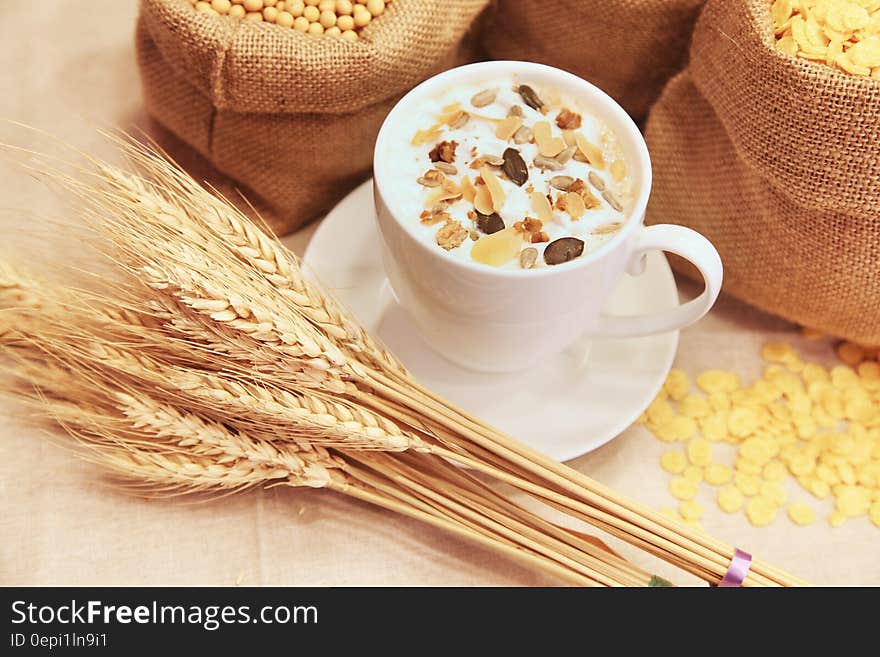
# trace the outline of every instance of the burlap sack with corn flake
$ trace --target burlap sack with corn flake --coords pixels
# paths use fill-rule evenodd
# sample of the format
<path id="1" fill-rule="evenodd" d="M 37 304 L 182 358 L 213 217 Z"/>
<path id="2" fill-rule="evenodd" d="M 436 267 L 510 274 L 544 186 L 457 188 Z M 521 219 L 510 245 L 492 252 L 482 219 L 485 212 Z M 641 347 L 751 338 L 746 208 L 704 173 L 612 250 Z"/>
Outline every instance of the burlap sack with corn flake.
<path id="1" fill-rule="evenodd" d="M 219 171 L 234 179 L 260 208 L 269 208 L 269 221 L 278 232 L 289 232 L 329 208 L 369 173 L 374 139 L 384 117 L 399 97 L 423 78 L 472 58 L 466 32 L 489 0 L 396 0 L 364 30 L 358 42 L 309 35 L 287 28 L 198 13 L 184 0 L 141 0 L 137 36 L 137 53 L 147 111 L 165 127 L 208 159 Z"/>
<path id="2" fill-rule="evenodd" d="M 864 343 L 880 345 L 880 81 L 854 77 L 823 65 L 784 55 L 775 49 L 767 0 L 710 0 L 696 25 L 688 69 L 671 81 L 650 115 L 646 132 L 654 170 L 654 188 L 648 214 L 649 222 L 678 222 L 700 231 L 716 244 L 725 265 L 725 290 L 761 308 L 801 324 Z"/>
<path id="3" fill-rule="evenodd" d="M 659 95 L 666 81 L 684 65 L 693 24 L 704 0 L 545 0 L 539 1 L 499 0 L 488 18 L 483 40 L 492 58 L 535 61 L 568 70 L 593 83 L 611 95 L 635 118 L 643 118 L 651 104 Z"/>

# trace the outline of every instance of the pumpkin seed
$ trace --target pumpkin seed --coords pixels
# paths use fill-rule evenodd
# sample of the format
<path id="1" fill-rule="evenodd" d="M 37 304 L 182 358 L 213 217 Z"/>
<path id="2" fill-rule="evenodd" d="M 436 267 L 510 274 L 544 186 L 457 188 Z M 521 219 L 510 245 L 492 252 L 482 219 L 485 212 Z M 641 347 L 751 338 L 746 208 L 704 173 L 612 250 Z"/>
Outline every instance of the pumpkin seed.
<path id="1" fill-rule="evenodd" d="M 545 104 L 531 87 L 523 84 L 518 86 L 516 90 L 520 95 L 528 106 L 539 111 L 545 106 Z"/>
<path id="2" fill-rule="evenodd" d="M 614 194 L 610 190 L 606 189 L 607 190 L 602 191 L 602 196 L 609 205 L 615 210 L 619 212 L 623 212 L 623 206 Z"/>
<path id="3" fill-rule="evenodd" d="M 457 174 L 457 168 L 455 165 L 441 161 L 437 161 L 434 165 L 436 169 L 446 174 L 453 175 Z"/>
<path id="4" fill-rule="evenodd" d="M 518 186 L 522 186 L 527 181 L 529 176 L 527 165 L 516 148 L 507 148 L 503 154 L 503 162 L 502 169 L 509 179 Z"/>
<path id="5" fill-rule="evenodd" d="M 558 265 L 572 260 L 582 254 L 584 249 L 584 242 L 578 238 L 570 237 L 563 237 L 549 243 L 545 249 L 544 254 L 544 260 L 549 265 Z"/>
<path id="6" fill-rule="evenodd" d="M 469 236 L 472 241 L 476 242 L 480 237 L 479 233 L 475 230 L 475 229 L 472 228 L 468 229 Z"/>
<path id="7" fill-rule="evenodd" d="M 558 162 L 555 158 L 547 157 L 539 154 L 534 159 L 534 164 L 543 170 L 548 169 L 554 171 L 558 171 L 563 169 L 564 165 Z"/>
<path id="8" fill-rule="evenodd" d="M 536 248 L 529 247 L 522 250 L 520 254 L 520 266 L 524 269 L 530 269 L 536 264 L 538 253 Z"/>
<path id="9" fill-rule="evenodd" d="M 505 228 L 504 220 L 496 213 L 486 214 L 477 211 L 477 226 L 480 231 L 488 235 L 493 234 L 502 230 Z"/>
<path id="10" fill-rule="evenodd" d="M 594 171 L 590 171 L 588 175 L 588 180 L 597 190 L 601 192 L 605 191 L 606 185 L 604 179 L 600 176 Z"/>
<path id="11" fill-rule="evenodd" d="M 555 158 L 559 163 L 564 164 L 568 162 L 576 152 L 577 148 L 576 146 L 569 146 L 560 152 Z"/>
<path id="12" fill-rule="evenodd" d="M 533 130 L 526 126 L 521 126 L 514 135 L 513 139 L 516 144 L 522 144 L 531 142 L 534 136 Z"/>
<path id="13" fill-rule="evenodd" d="M 551 186 L 558 190 L 563 191 L 567 191 L 570 185 L 574 182 L 574 178 L 570 176 L 564 175 L 558 175 L 551 178 L 549 182 Z"/>
<path id="14" fill-rule="evenodd" d="M 470 101 L 473 107 L 484 107 L 494 102 L 497 95 L 497 89 L 486 89 L 475 94 Z"/>

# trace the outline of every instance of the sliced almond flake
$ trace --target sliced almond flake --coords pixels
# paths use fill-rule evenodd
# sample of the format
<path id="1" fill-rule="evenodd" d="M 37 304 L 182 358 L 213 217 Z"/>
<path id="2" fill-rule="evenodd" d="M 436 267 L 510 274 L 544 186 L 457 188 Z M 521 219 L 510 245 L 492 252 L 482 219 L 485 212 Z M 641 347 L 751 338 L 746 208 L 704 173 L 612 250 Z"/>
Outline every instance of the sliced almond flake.
<path id="1" fill-rule="evenodd" d="M 491 195 L 487 186 L 485 185 L 476 186 L 476 191 L 473 202 L 476 210 L 483 214 L 492 214 L 494 211 Z"/>
<path id="2" fill-rule="evenodd" d="M 561 138 L 554 138 L 552 135 L 552 128 L 549 122 L 545 121 L 537 121 L 533 127 L 534 137 L 539 149 L 540 154 L 545 157 L 554 157 L 560 153 L 565 147 L 565 141 Z"/>
<path id="3" fill-rule="evenodd" d="M 512 137 L 522 125 L 523 121 L 522 117 L 516 116 L 510 116 L 501 120 L 498 124 L 495 134 L 497 138 L 506 141 Z"/>
<path id="4" fill-rule="evenodd" d="M 613 178 L 616 182 L 620 182 L 625 179 L 627 172 L 626 163 L 622 160 L 618 159 L 613 162 L 610 166 L 610 172 Z"/>
<path id="5" fill-rule="evenodd" d="M 562 130 L 562 136 L 563 140 L 567 146 L 572 146 L 576 145 L 575 136 L 575 131 L 570 129 Z"/>
<path id="6" fill-rule="evenodd" d="M 584 201 L 580 194 L 573 192 L 567 192 L 564 197 L 564 203 L 567 213 L 575 220 L 579 219 L 584 215 L 586 208 Z"/>
<path id="7" fill-rule="evenodd" d="M 598 235 L 609 234 L 617 231 L 623 226 L 622 222 L 612 222 L 605 224 L 601 225 L 592 231 L 592 233 Z"/>
<path id="8" fill-rule="evenodd" d="M 465 175 L 461 180 L 461 186 L 462 196 L 465 201 L 469 203 L 473 203 L 476 194 L 476 190 L 473 185 L 469 177 Z"/>
<path id="9" fill-rule="evenodd" d="M 500 212 L 505 204 L 506 196 L 498 178 L 492 170 L 487 165 L 480 168 L 480 175 L 488 189 L 491 198 L 491 202 L 495 212 Z"/>
<path id="10" fill-rule="evenodd" d="M 426 130 L 418 130 L 413 137 L 411 141 L 411 145 L 418 146 L 430 142 L 435 141 L 442 135 L 442 126 L 436 125 Z"/>
<path id="11" fill-rule="evenodd" d="M 437 117 L 438 123 L 447 125 L 453 122 L 453 120 L 457 118 L 462 111 L 460 103 L 456 102 L 442 108 L 441 112 Z"/>
<path id="12" fill-rule="evenodd" d="M 463 195 L 461 188 L 451 180 L 446 179 L 441 187 L 437 188 L 426 197 L 425 207 L 431 207 L 440 202 L 459 198 Z"/>
<path id="13" fill-rule="evenodd" d="M 583 156 L 587 159 L 588 163 L 599 170 L 603 170 L 605 166 L 604 158 L 600 149 L 588 141 L 582 133 L 576 132 L 575 138 L 578 149 Z"/>
<path id="14" fill-rule="evenodd" d="M 552 209 L 548 200 L 543 193 L 536 191 L 530 194 L 531 205 L 541 221 L 545 224 L 552 222 L 553 218 Z"/>

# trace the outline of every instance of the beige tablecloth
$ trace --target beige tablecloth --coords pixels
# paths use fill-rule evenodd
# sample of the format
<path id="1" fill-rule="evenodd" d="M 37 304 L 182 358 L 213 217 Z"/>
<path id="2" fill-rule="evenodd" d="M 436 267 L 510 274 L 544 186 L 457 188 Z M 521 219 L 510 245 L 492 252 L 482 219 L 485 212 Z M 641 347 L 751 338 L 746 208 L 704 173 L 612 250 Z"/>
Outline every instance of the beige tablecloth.
<path id="1" fill-rule="evenodd" d="M 0 428 L 0 585 L 72 584 L 475 585 L 536 585 L 550 582 L 484 550 L 420 524 L 328 492 L 274 489 L 203 503 L 135 500 L 107 487 L 98 472 L 12 416 Z M 0 118 L 27 122 L 87 150 L 107 155 L 111 150 L 98 127 L 152 128 L 143 113 L 131 42 L 136 9 L 134 0 L 57 1 L 36 3 L 6 3 L 0 23 Z M 741 514 L 730 516 L 719 512 L 708 489 L 701 492 L 707 530 L 817 584 L 880 584 L 880 531 L 862 517 L 834 530 L 827 525 L 831 502 L 810 502 L 817 510 L 817 523 L 804 529 L 794 526 L 783 514 L 770 528 L 752 528 Z M 676 365 L 692 373 L 711 367 L 737 369 L 746 380 L 761 372 L 758 349 L 767 338 L 797 338 L 797 329 L 724 297 L 708 318 L 682 333 Z M 0 160 L 0 202 L 5 251 L 50 264 L 75 257 L 78 247 L 51 231 L 34 239 L 31 229 L 49 217 L 63 217 L 63 202 L 6 161 Z M 604 447 L 571 463 L 574 467 L 631 496 L 658 508 L 673 505 L 666 488 L 669 478 L 657 465 L 662 446 L 641 427 L 633 427 Z M 0 140 L 27 147 L 46 144 L 46 140 L 6 124 L 0 128 Z M 691 580 L 624 545 L 621 552 L 640 564 L 684 583 Z M 808 345 L 815 357 L 832 361 L 830 346 Z M 288 241 L 301 252 L 310 230 Z M 792 495 L 807 497 L 788 481 Z M 684 283 L 685 295 L 695 290 Z"/>

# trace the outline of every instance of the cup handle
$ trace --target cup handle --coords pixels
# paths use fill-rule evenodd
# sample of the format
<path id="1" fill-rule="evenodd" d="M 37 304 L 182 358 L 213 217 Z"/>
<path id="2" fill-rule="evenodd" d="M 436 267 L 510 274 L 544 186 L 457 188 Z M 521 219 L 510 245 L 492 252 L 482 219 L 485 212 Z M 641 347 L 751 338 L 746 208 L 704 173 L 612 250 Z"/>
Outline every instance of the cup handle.
<path id="1" fill-rule="evenodd" d="M 628 263 L 628 270 L 632 273 L 640 272 L 643 267 L 644 253 L 653 250 L 669 251 L 686 259 L 698 268 L 705 282 L 705 289 L 697 298 L 671 309 L 645 315 L 627 316 L 601 316 L 595 329 L 589 332 L 591 337 L 601 338 L 605 337 L 616 338 L 644 336 L 683 328 L 702 318 L 714 304 L 721 289 L 723 276 L 723 268 L 719 254 L 710 241 L 696 231 L 679 225 L 659 224 L 643 228 Z"/>

